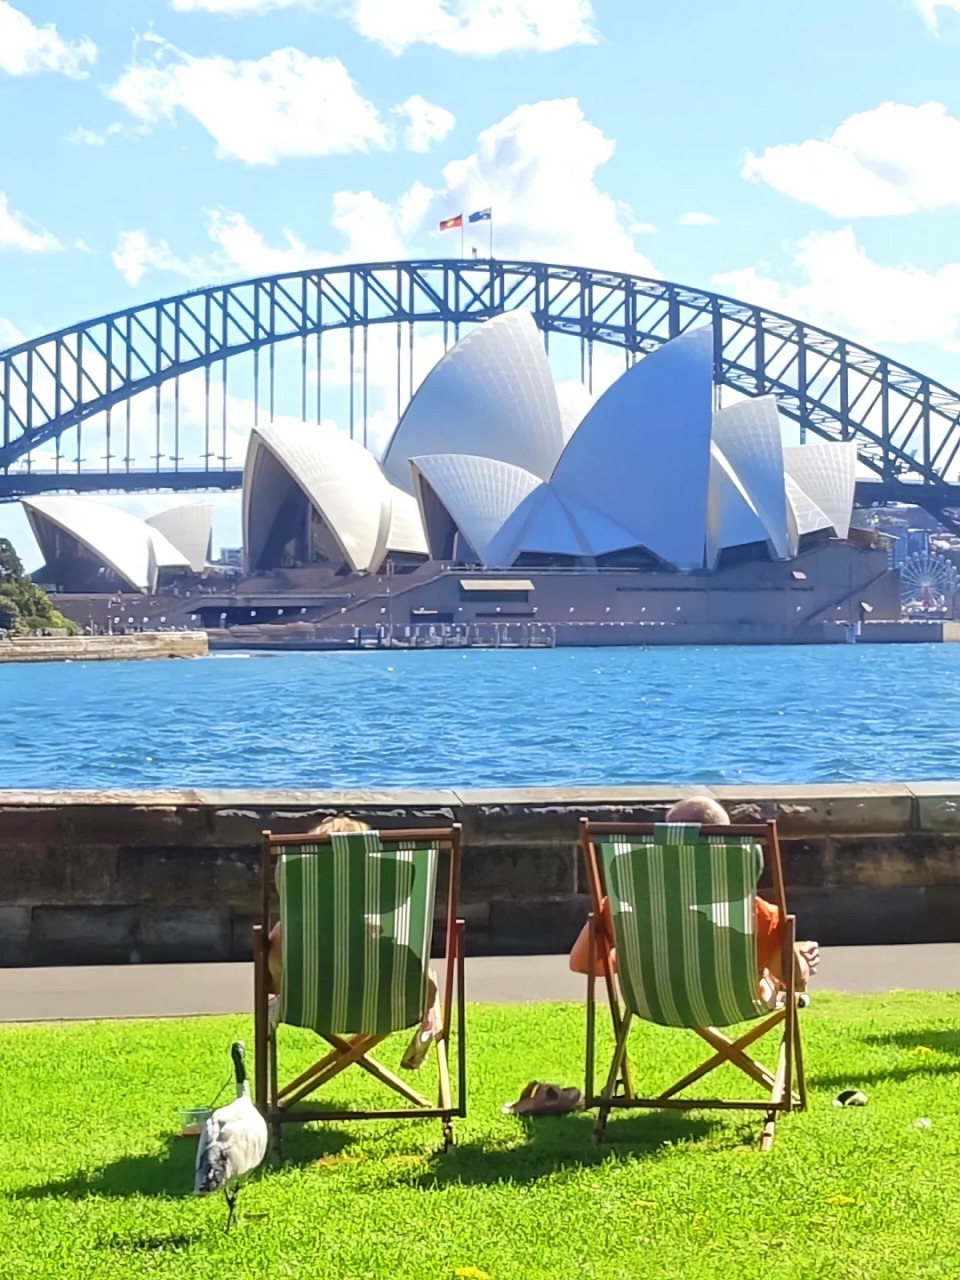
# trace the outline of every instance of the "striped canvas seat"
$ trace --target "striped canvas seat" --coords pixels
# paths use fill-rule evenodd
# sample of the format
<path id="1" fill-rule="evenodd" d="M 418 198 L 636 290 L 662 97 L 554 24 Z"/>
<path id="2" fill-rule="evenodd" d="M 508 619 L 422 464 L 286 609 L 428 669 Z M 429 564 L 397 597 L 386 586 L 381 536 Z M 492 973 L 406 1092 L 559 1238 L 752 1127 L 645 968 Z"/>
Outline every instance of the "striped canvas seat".
<path id="1" fill-rule="evenodd" d="M 609 900 L 620 981 L 626 1008 L 641 1018 L 664 1025 L 689 1028 L 724 1027 L 770 1012 L 759 1001 L 755 913 L 756 886 L 763 867 L 763 850 L 753 837 L 701 835 L 699 826 L 657 824 L 652 835 L 608 835 L 598 840 L 604 883 Z"/>
<path id="2" fill-rule="evenodd" d="M 283 926 L 280 1021 L 327 1034 L 384 1035 L 418 1023 L 427 1001 L 428 967 L 433 926 L 439 849 L 436 844 L 403 842 L 383 846 L 377 832 L 334 833 L 326 844 L 286 845 L 280 858 L 277 880 Z"/>

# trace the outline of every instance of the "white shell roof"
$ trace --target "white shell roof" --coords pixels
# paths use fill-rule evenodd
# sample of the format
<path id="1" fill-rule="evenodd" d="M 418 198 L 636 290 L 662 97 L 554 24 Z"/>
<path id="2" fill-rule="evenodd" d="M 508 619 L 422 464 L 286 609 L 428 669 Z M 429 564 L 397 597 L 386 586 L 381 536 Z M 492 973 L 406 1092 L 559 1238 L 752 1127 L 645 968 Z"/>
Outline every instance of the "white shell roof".
<path id="1" fill-rule="evenodd" d="M 161 512 L 147 519 L 145 523 L 158 532 L 185 557 L 194 572 L 201 573 L 207 564 L 211 537 L 213 507 L 210 503 L 187 504 Z"/>
<path id="2" fill-rule="evenodd" d="M 390 484 L 391 517 L 387 542 L 387 551 L 427 555 L 429 552 L 419 506 L 415 498 Z"/>
<path id="3" fill-rule="evenodd" d="M 189 567 L 188 559 L 158 530 L 150 527 L 142 520 L 120 509 L 83 498 L 54 496 L 23 498 L 22 504 L 45 559 L 52 558 L 51 537 L 54 526 L 73 538 L 99 559 L 135 592 L 155 591 L 159 567 Z"/>
<path id="4" fill-rule="evenodd" d="M 541 483 L 535 475 L 512 464 L 483 456 L 456 454 L 435 454 L 410 460 L 416 487 L 422 501 L 422 483 L 426 482 L 483 564 L 502 566 L 511 561 L 496 558 L 503 552 L 494 552 L 492 545 L 508 520 L 522 503 Z"/>
<path id="5" fill-rule="evenodd" d="M 564 445 L 569 440 L 595 403 L 595 398 L 583 383 L 576 381 L 566 381 L 557 384 L 556 389 L 561 418 L 562 437 Z"/>
<path id="6" fill-rule="evenodd" d="M 378 569 L 386 552 L 391 520 L 390 488 L 371 452 L 336 429 L 310 425 L 277 423 L 255 427 L 251 433 L 244 474 L 243 503 L 244 544 L 250 566 L 256 566 L 288 490 L 277 468 L 264 463 L 268 455 L 288 477 L 294 481 L 319 513 L 349 567 L 355 571 Z"/>
<path id="7" fill-rule="evenodd" d="M 713 440 L 734 472 L 765 528 L 767 538 L 775 556 L 782 559 L 789 555 L 783 449 L 780 421 L 775 398 L 770 395 L 737 402 L 715 413 L 713 419 Z"/>
<path id="8" fill-rule="evenodd" d="M 702 566 L 706 534 L 712 416 L 713 362 L 712 330 L 703 327 L 670 341 L 622 375 L 598 400 L 568 443 L 550 481 L 562 498 L 587 504 L 627 531 L 633 543 L 684 569 Z"/>
<path id="9" fill-rule="evenodd" d="M 589 556 L 594 554 L 571 515 L 566 505 L 549 483 L 539 483 L 519 505 L 491 545 L 491 554 L 500 566 L 510 566 L 522 552 L 578 556 Z"/>
<path id="10" fill-rule="evenodd" d="M 791 556 L 796 555 L 800 537 L 806 534 L 834 528 L 831 521 L 789 474 L 784 477 L 788 504 L 789 551 Z"/>
<path id="11" fill-rule="evenodd" d="M 706 543 L 706 562 L 708 567 L 715 568 L 720 551 L 724 549 L 755 542 L 768 540 L 768 531 L 745 487 L 723 452 L 716 443 L 711 443 L 711 464 Z M 786 519 L 782 535 L 786 541 Z"/>
<path id="12" fill-rule="evenodd" d="M 409 463 L 412 458 L 440 454 L 456 454 L 488 457 L 523 468 L 542 480 L 549 476 L 565 442 L 554 380 L 535 320 L 525 309 L 495 316 L 465 337 L 439 361 L 418 389 L 397 427 L 382 459 L 387 479 L 408 493 L 414 492 Z"/>
<path id="13" fill-rule="evenodd" d="M 847 538 L 855 499 L 857 451 L 855 442 L 821 442 L 785 447 L 783 451 L 785 471 L 826 516 L 840 538 Z"/>

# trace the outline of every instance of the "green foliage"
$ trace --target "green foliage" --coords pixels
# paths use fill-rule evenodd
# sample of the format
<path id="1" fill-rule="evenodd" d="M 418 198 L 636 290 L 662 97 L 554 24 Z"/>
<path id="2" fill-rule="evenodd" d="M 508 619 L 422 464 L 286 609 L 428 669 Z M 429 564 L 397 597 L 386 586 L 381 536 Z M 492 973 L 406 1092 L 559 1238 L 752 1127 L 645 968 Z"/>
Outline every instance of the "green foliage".
<path id="1" fill-rule="evenodd" d="M 0 628 L 10 631 L 15 635 L 28 635 L 47 631 L 62 630 L 69 634 L 78 634 L 80 629 L 76 623 L 66 619 L 52 604 L 46 593 L 24 574 L 22 563 L 9 540 L 0 537 Z"/>
<path id="2" fill-rule="evenodd" d="M 0 538 L 0 581 L 8 577 L 23 578 L 23 569 L 22 564 L 11 542 L 5 538 Z"/>
<path id="3" fill-rule="evenodd" d="M 439 1121 L 284 1126 L 284 1164 L 266 1169 L 240 1192 L 237 1224 L 226 1236 L 223 1197 L 192 1197 L 195 1141 L 178 1136 L 180 1108 L 210 1103 L 230 1071 L 229 1046 L 235 1037 L 254 1042 L 250 1017 L 4 1026 L 0 1034 L 0 1277 L 117 1280 L 149 1274 L 172 1280 L 380 1280 L 876 1280 L 954 1280 L 960 1273 L 957 1172 L 960 1121 L 960 995 L 936 992 L 857 997 L 817 993 L 801 1019 L 811 1094 L 809 1111 L 780 1118 L 773 1152 L 758 1151 L 762 1113 L 661 1113 L 614 1116 L 603 1148 L 591 1142 L 592 1114 L 524 1122 L 500 1111 L 530 1079 L 582 1083 L 584 1010 L 578 1005 L 470 1006 L 468 1119 L 455 1122 L 457 1148 L 443 1156 Z M 638 1024 L 631 1044 L 634 1079 L 652 1093 L 703 1058 L 706 1048 L 691 1034 Z M 352 1069 L 334 1082 L 329 1102 L 397 1104 L 371 1077 Z M 291 1077 L 320 1055 L 324 1046 L 310 1033 L 280 1028 L 282 1076 Z M 833 1099 L 845 1087 L 861 1088 L 870 1100 L 865 1108 L 834 1108 Z M 406 1043 L 394 1036 L 375 1055 L 394 1070 Z M 745 1080 L 725 1067 L 713 1087 L 744 1095 Z M 432 1061 L 411 1082 L 427 1095 L 436 1087 Z"/>

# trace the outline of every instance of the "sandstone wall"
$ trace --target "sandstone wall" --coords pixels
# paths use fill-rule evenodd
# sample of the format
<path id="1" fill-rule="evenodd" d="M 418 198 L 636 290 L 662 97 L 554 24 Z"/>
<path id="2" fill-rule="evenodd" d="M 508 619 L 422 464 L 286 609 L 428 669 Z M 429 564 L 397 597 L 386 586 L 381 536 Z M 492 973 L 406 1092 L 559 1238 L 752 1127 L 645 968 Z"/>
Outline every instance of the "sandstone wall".
<path id="1" fill-rule="evenodd" d="M 147 632 L 117 635 L 46 637 L 21 637 L 0 641 L 0 662 L 80 661 L 186 657 L 206 656 L 209 647 L 206 631 L 186 631 L 182 632 Z"/>
<path id="2" fill-rule="evenodd" d="M 0 964 L 7 966 L 152 961 L 240 959 L 250 954 L 250 930 L 257 909 L 260 831 L 298 831 L 332 812 L 347 811 L 381 827 L 461 821 L 464 831 L 463 905 L 470 953 L 559 952 L 569 947 L 586 913 L 585 886 L 574 843 L 578 815 L 656 821 L 682 792 L 668 788 L 535 788 L 513 791 L 286 793 L 184 791 L 155 793 L 0 793 Z M 780 825 L 791 909 L 798 915 L 800 932 L 828 944 L 960 940 L 960 784 L 713 788 L 715 794 L 742 818 L 776 816 Z"/>

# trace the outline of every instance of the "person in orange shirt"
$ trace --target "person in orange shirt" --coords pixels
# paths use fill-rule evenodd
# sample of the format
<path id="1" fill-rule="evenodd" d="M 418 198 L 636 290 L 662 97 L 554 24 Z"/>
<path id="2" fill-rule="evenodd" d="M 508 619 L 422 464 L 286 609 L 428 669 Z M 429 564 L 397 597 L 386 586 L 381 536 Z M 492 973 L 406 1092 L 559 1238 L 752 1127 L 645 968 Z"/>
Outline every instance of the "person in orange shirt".
<path id="1" fill-rule="evenodd" d="M 766 1002 L 773 1005 L 778 992 L 786 988 L 782 965 L 782 921 L 779 908 L 758 896 L 755 900 L 758 971 L 761 994 Z M 665 822 L 707 825 L 729 825 L 730 819 L 725 809 L 711 797 L 692 797 L 680 801 L 671 808 L 665 818 Z M 819 944 L 814 941 L 803 941 L 795 945 L 795 982 L 797 991 L 803 991 L 819 965 Z M 572 971 L 587 975 L 589 960 L 589 926 L 585 925 L 570 952 L 569 964 Z M 616 972 L 616 955 L 608 900 L 604 898 L 601 905 L 602 943 L 607 947 Z M 597 956 L 595 962 L 596 976 L 603 976 L 603 956 Z"/>

